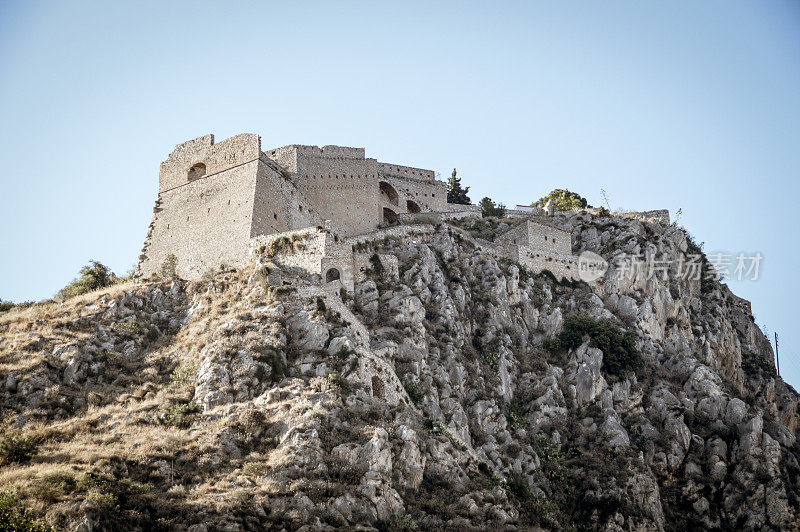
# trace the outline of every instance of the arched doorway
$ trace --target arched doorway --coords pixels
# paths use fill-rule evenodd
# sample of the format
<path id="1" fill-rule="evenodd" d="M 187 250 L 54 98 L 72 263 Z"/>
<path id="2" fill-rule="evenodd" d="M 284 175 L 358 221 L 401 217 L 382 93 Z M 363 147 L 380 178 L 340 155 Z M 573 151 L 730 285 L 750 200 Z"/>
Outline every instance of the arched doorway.
<path id="1" fill-rule="evenodd" d="M 398 219 L 396 212 L 388 208 L 383 208 L 383 219 L 385 223 L 392 224 L 396 223 Z"/>
<path id="2" fill-rule="evenodd" d="M 206 165 L 202 163 L 197 163 L 190 167 L 188 171 L 187 176 L 188 180 L 191 181 L 197 179 L 206 175 Z"/>
<path id="3" fill-rule="evenodd" d="M 419 205 L 415 202 L 411 200 L 407 200 L 407 211 L 410 213 L 417 213 L 421 212 Z"/>
<path id="4" fill-rule="evenodd" d="M 340 279 L 340 274 L 339 270 L 335 268 L 332 268 L 327 271 L 326 276 L 326 282 L 332 282 Z"/>
<path id="5" fill-rule="evenodd" d="M 391 203 L 395 205 L 399 205 L 398 198 L 398 194 L 394 187 L 387 182 L 381 181 L 379 184 L 381 199 L 384 201 Z"/>

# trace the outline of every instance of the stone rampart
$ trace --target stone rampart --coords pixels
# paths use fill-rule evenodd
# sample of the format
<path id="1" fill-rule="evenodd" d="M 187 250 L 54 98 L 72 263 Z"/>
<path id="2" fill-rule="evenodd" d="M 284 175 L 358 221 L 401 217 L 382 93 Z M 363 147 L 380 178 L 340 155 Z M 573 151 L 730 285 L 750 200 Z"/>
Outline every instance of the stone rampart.
<path id="1" fill-rule="evenodd" d="M 159 178 L 159 192 L 163 192 L 189 183 L 198 179 L 208 178 L 230 169 L 257 160 L 261 153 L 259 136 L 254 134 L 240 134 L 215 144 L 213 135 L 208 135 L 177 145 L 160 167 Z"/>

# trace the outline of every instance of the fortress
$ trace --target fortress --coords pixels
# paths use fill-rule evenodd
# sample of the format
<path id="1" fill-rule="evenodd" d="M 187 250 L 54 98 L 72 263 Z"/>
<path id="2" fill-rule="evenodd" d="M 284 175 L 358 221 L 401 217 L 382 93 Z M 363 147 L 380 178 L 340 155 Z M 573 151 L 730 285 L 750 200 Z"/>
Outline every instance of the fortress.
<path id="1" fill-rule="evenodd" d="M 158 195 L 136 271 L 140 278 L 159 274 L 163 264 L 174 256 L 176 274 L 185 279 L 196 279 L 221 265 L 240 267 L 248 263 L 256 250 L 271 249 L 281 256 L 271 258 L 315 276 L 324 284 L 332 283 L 351 291 L 374 257 L 358 252 L 365 240 L 430 232 L 431 225 L 448 219 L 480 216 L 480 209 L 474 205 L 448 204 L 446 185 L 430 170 L 382 162 L 366 157 L 364 148 L 291 145 L 262 152 L 259 135 L 242 133 L 216 144 L 211 134 L 177 145 L 160 167 Z M 476 244 L 496 257 L 517 261 L 535 272 L 547 269 L 559 277 L 578 279 L 577 257 L 572 255 L 570 234 L 538 219 L 542 209 L 527 208 L 508 212 L 512 228 L 491 242 L 481 241 Z M 385 270 L 396 269 L 396 257 L 380 256 Z"/>

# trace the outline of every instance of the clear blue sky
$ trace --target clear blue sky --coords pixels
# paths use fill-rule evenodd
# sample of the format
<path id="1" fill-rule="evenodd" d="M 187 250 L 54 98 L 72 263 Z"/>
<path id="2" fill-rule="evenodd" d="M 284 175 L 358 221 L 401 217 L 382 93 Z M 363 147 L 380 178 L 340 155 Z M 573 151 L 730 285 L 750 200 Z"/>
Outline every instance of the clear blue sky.
<path id="1" fill-rule="evenodd" d="M 757 322 L 781 334 L 784 376 L 800 385 L 797 267 L 800 263 L 797 233 L 800 162 L 800 1 L 392 3 L 304 2 L 41 2 L 0 0 L 0 223 L 0 298 L 20 301 L 52 296 L 92 257 L 123 273 L 134 266 L 149 222 L 157 188 L 158 165 L 177 143 L 211 132 L 220 140 L 241 132 L 259 133 L 265 148 L 293 143 L 365 146 L 370 157 L 438 170 L 444 177 L 456 166 L 475 201 L 486 195 L 510 205 L 533 202 L 552 188 L 571 188 L 599 206 L 603 187 L 614 208 L 683 210 L 681 221 L 711 251 L 760 252 L 765 256 L 758 282 L 730 283 L 735 293 L 752 300 Z"/>

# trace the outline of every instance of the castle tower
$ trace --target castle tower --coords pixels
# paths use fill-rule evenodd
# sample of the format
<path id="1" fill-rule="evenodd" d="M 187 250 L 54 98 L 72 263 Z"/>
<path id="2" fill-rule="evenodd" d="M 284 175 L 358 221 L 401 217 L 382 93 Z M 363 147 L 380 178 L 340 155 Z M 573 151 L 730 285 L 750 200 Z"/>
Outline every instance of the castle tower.
<path id="1" fill-rule="evenodd" d="M 319 226 L 328 222 L 336 233 L 349 236 L 370 232 L 382 225 L 396 222 L 403 214 L 446 210 L 446 189 L 444 183 L 436 180 L 433 171 L 379 162 L 366 156 L 364 148 L 292 145 L 262 152 L 259 135 L 241 134 L 217 143 L 210 134 L 177 145 L 160 167 L 158 196 L 136 272 L 138 276 L 148 277 L 159 272 L 170 254 L 177 258 L 177 275 L 187 279 L 200 278 L 205 271 L 218 268 L 222 264 L 240 268 L 249 261 L 250 240 L 254 237 Z"/>

